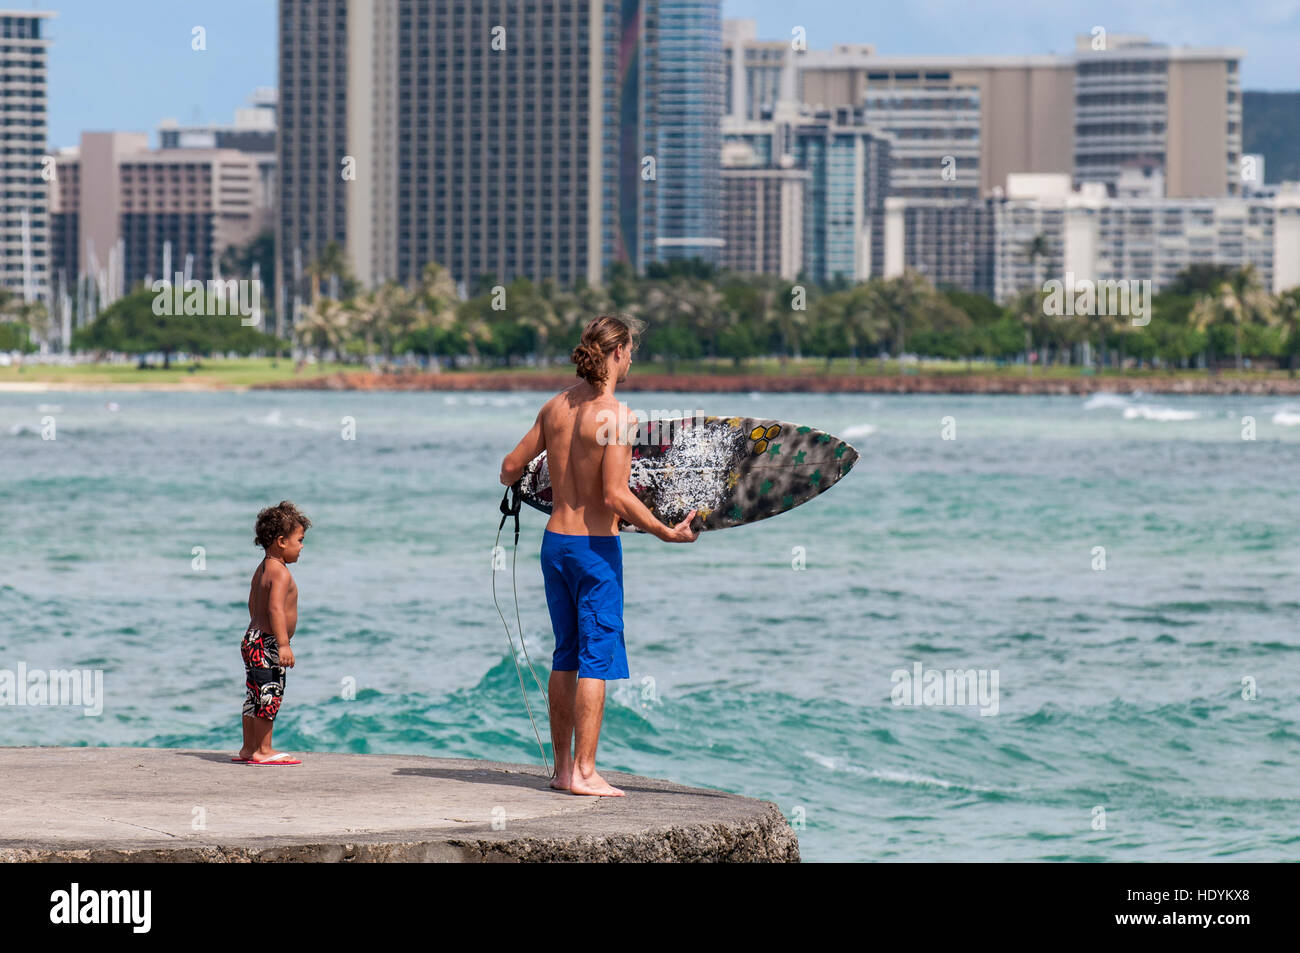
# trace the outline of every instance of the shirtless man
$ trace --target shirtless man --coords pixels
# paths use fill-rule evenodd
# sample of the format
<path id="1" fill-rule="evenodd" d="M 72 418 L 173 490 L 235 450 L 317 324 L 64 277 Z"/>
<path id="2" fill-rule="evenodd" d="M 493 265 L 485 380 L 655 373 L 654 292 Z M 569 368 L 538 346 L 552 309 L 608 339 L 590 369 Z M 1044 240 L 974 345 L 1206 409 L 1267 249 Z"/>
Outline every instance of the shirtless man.
<path id="1" fill-rule="evenodd" d="M 675 526 L 664 525 L 629 489 L 631 442 L 638 422 L 614 396 L 616 384 L 626 380 L 641 323 L 633 317 L 606 315 L 589 322 L 572 357 L 583 380 L 554 396 L 542 407 L 532 428 L 503 461 L 499 481 L 508 487 L 521 477 L 530 460 L 546 450 L 554 504 L 540 551 L 547 599 L 556 642 L 549 684 L 551 734 L 555 756 L 555 775 L 549 787 L 581 795 L 624 796 L 596 772 L 595 758 L 603 714 L 606 679 L 629 678 L 623 632 L 623 583 L 619 518 L 669 542 L 694 542 L 700 533 L 691 526 L 696 510 Z M 625 434 L 609 439 L 620 412 L 628 416 Z"/>
<path id="2" fill-rule="evenodd" d="M 283 701 L 287 667 L 295 667 L 295 658 L 289 642 L 296 630 L 298 590 L 287 565 L 297 561 L 302 551 L 304 535 L 312 522 L 290 502 L 284 500 L 276 506 L 264 509 L 257 515 L 255 542 L 264 548 L 265 557 L 252 577 L 248 603 L 250 622 L 241 642 L 241 650 L 246 672 L 246 695 L 242 714 L 244 741 L 238 756 L 231 760 L 254 765 L 294 765 L 302 762 L 286 754 L 273 751 L 271 739 L 273 724 Z"/>

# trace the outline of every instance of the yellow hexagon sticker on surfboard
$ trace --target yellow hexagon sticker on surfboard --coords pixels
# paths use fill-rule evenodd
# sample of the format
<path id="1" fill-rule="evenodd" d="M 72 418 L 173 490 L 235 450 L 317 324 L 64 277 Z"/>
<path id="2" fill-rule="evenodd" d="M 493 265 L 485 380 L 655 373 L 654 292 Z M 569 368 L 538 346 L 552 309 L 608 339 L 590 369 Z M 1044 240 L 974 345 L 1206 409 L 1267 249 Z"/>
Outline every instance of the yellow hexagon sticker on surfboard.
<path id="1" fill-rule="evenodd" d="M 750 433 L 750 439 L 756 441 L 754 448 L 754 454 L 759 455 L 765 452 L 768 446 L 768 442 L 780 434 L 780 426 L 777 424 L 773 424 L 765 428 L 761 426 L 754 427 Z"/>

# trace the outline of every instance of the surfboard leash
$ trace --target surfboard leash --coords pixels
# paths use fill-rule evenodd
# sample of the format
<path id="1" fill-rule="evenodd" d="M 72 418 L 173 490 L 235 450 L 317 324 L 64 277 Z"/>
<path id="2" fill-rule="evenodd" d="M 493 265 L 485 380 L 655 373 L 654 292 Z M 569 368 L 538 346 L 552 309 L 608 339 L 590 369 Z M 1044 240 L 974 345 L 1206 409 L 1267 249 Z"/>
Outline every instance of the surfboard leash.
<path id="1" fill-rule="evenodd" d="M 554 778 L 554 772 L 549 764 L 531 708 L 521 670 L 518 664 L 512 633 L 497 600 L 495 585 L 496 572 L 495 555 L 499 548 L 500 536 L 507 519 L 514 517 L 514 545 L 512 557 L 512 585 L 518 629 L 520 636 L 520 644 L 530 671 L 549 709 L 549 698 L 532 664 L 525 645 L 517 591 L 516 569 L 520 530 L 519 515 L 522 501 L 520 493 L 521 478 L 506 488 L 499 509 L 502 514 L 493 551 L 492 582 L 493 600 L 506 632 L 523 699 L 539 748 L 539 752 L 550 777 Z"/>

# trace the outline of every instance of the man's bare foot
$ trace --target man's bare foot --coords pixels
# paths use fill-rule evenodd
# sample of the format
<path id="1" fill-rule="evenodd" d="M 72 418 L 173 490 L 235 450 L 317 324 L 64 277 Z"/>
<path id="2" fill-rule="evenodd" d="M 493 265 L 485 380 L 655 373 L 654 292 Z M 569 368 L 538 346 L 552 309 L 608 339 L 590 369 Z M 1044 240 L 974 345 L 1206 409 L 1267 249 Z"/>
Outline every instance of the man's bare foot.
<path id="1" fill-rule="evenodd" d="M 585 777 L 575 769 L 571 779 L 570 792 L 576 795 L 601 796 L 625 796 L 625 792 L 608 784 L 596 771 Z"/>
<path id="2" fill-rule="evenodd" d="M 253 756 L 253 752 L 244 748 L 241 748 L 237 756 L 239 760 L 248 760 Z"/>
<path id="3" fill-rule="evenodd" d="M 562 770 L 557 767 L 555 776 L 550 782 L 549 787 L 559 791 L 569 791 L 572 777 L 572 767 Z"/>

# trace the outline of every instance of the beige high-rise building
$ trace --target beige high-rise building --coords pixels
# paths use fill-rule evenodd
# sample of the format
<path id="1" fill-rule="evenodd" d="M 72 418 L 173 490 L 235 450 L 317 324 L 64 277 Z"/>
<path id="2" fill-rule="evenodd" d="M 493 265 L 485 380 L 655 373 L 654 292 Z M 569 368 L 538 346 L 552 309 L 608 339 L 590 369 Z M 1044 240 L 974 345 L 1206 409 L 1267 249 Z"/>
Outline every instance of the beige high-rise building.
<path id="1" fill-rule="evenodd" d="M 1243 49 L 1171 47 L 1150 43 L 1145 36 L 1078 36 L 1075 55 L 1075 112 L 1074 181 L 1115 183 L 1125 165 L 1150 161 L 1162 167 L 1168 197 L 1208 197 L 1241 194 L 1242 104 L 1239 70 Z"/>
<path id="2" fill-rule="evenodd" d="M 1065 55 L 1003 56 L 887 56 L 864 44 L 838 44 L 829 49 L 777 56 L 772 42 L 756 40 L 743 21 L 728 21 L 730 117 L 756 117 L 778 89 L 814 108 L 866 106 L 865 121 L 894 136 L 892 194 L 913 199 L 972 199 L 992 193 L 1014 173 L 1066 173 L 1076 182 L 1117 183 L 1123 169 L 1136 163 L 1158 165 L 1168 197 L 1209 197 L 1241 194 L 1241 49 L 1169 47 L 1140 36 L 1097 33 L 1077 38 L 1074 51 Z"/>
<path id="3" fill-rule="evenodd" d="M 260 186 L 259 155 L 228 149 L 149 149 L 146 133 L 83 132 L 79 149 L 64 150 L 56 159 L 57 181 L 51 204 L 54 237 L 54 268 L 68 288 L 83 274 L 96 279 L 111 296 L 123 294 L 147 277 L 172 279 L 163 266 L 183 272 L 188 259 L 191 277 L 203 281 L 213 277 L 225 249 L 248 241 L 270 222 L 271 211 Z"/>
<path id="4" fill-rule="evenodd" d="M 853 104 L 866 105 L 865 121 L 894 135 L 892 193 L 913 198 L 975 198 L 988 192 L 1011 172 L 1071 171 L 1074 74 L 1072 62 L 1055 57 L 910 57 L 865 55 L 858 47 L 841 46 L 828 51 L 808 51 L 799 62 L 799 97 L 814 108 Z"/>

